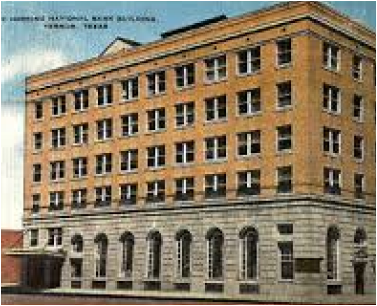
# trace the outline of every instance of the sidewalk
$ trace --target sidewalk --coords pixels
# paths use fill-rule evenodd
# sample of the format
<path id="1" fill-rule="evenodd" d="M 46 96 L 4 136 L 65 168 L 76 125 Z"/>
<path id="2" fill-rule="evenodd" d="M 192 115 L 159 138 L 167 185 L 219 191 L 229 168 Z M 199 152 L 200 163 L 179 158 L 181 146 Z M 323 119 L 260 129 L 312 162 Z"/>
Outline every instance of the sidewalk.
<path id="1" fill-rule="evenodd" d="M 138 299 L 170 300 L 175 302 L 184 301 L 200 302 L 207 301 L 222 303 L 229 303 L 233 302 L 239 304 L 310 304 L 331 304 L 338 305 L 342 304 L 363 305 L 376 305 L 375 297 L 370 295 L 331 295 L 324 297 L 317 297 L 285 296 L 274 296 L 261 294 L 232 297 L 221 294 L 212 294 L 208 293 L 204 294 L 188 292 L 164 291 L 142 291 L 134 290 L 126 291 L 118 290 L 114 291 L 108 290 L 65 289 L 60 288 L 52 289 L 35 290 L 22 288 L 15 286 L 6 286 L 2 285 L 2 293 L 17 294 L 38 294 L 60 296 L 104 297 L 115 298 L 125 297 L 129 298 Z"/>

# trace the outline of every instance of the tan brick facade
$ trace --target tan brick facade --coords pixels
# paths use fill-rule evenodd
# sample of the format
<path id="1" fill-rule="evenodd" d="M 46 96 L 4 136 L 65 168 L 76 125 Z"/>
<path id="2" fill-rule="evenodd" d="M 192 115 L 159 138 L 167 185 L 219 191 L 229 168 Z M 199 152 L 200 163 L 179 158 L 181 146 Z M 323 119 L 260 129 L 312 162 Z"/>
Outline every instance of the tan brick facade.
<path id="1" fill-rule="evenodd" d="M 47 227 L 63 227 L 63 247 L 69 252 L 71 239 L 74 233 L 83 233 L 84 242 L 83 287 L 91 287 L 92 282 L 94 237 L 100 232 L 108 234 L 110 259 L 106 288 L 116 288 L 117 274 L 117 243 L 122 231 L 129 230 L 135 235 L 134 288 L 143 288 L 145 238 L 152 228 L 159 230 L 163 238 L 161 289 L 172 290 L 174 281 L 168 270 L 174 270 L 174 235 L 179 228 L 190 228 L 194 243 L 191 290 L 204 293 L 206 276 L 199 273 L 205 271 L 205 239 L 207 228 L 216 227 L 222 229 L 225 237 L 225 260 L 224 293 L 237 296 L 239 289 L 233 281 L 238 279 L 237 237 L 243 226 L 254 225 L 259 230 L 259 293 L 274 295 L 269 289 L 305 297 L 308 292 L 326 294 L 326 230 L 332 225 L 337 225 L 341 232 L 342 252 L 345 267 L 339 280 L 343 292 L 352 293 L 354 288 L 351 260 L 353 234 L 358 227 L 363 227 L 367 233 L 368 247 L 373 252 L 375 229 L 375 76 L 375 33 L 322 5 L 314 2 L 299 2 L 279 6 L 230 19 L 160 40 L 28 78 L 26 96 L 25 227 L 39 229 L 39 244 L 47 243 Z M 316 274 L 297 272 L 293 282 L 279 282 L 278 271 L 276 225 L 287 222 L 293 224 L 294 257 L 321 260 L 320 271 Z M 260 169 L 260 195 L 239 198 L 237 172 Z M 238 133 L 260 130 L 260 153 L 244 158 L 237 155 Z M 260 48 L 260 71 L 243 76 L 238 73 L 239 52 L 256 46 Z M 238 92 L 260 88 L 260 112 L 245 116 L 238 114 Z M 205 198 L 205 175 L 226 173 L 226 198 L 211 200 Z M 226 135 L 226 159 L 208 162 L 205 157 L 205 138 Z M 217 82 L 205 81 L 206 59 L 226 55 L 226 78 Z M 206 99 L 226 95 L 227 113 L 225 119 L 212 122 L 206 121 Z M 175 178 L 194 177 L 194 201 L 184 205 L 174 200 L 176 190 Z M 176 128 L 176 105 L 185 102 L 195 102 L 195 120 L 192 127 Z M 189 165 L 176 165 L 175 143 L 195 141 L 195 161 Z M 189 63 L 195 64 L 195 84 L 183 89 L 177 89 L 175 68 Z M 148 96 L 147 74 L 161 70 L 166 72 L 166 92 L 155 96 Z M 334 114 L 324 110 L 324 83 L 339 88 L 340 114 Z M 147 182 L 165 179 L 165 200 L 157 205 L 146 202 Z M 325 168 L 340 170 L 341 196 L 324 193 L 325 181 L 324 174 Z M 324 152 L 324 127 L 340 130 L 340 152 L 335 155 Z M 147 147 L 165 144 L 165 166 L 151 170 L 147 163 Z M 124 174 L 120 170 L 120 151 L 138 149 L 137 172 Z M 136 205 L 129 207 L 120 204 L 119 185 L 130 183 L 138 184 Z M 148 132 L 148 110 L 165 108 L 165 129 L 158 132 Z M 122 115 L 138 112 L 138 135 L 122 138 Z M 138 98 L 128 102 L 122 101 L 122 81 L 138 75 Z M 95 208 L 95 187 L 112 185 L 112 198 L 110 207 Z M 292 190 L 287 194 L 278 193 L 278 167 L 291 167 Z M 283 152 L 277 152 L 277 128 L 291 125 L 291 149 Z M 323 56 L 326 43 L 336 48 L 340 69 L 332 71 L 324 67 Z M 109 175 L 95 175 L 97 154 L 112 153 L 112 169 Z M 73 125 L 89 123 L 89 144 L 73 145 Z M 288 37 L 291 43 L 291 60 L 288 65 L 278 66 L 278 42 Z M 112 105 L 105 107 L 97 107 L 97 86 L 112 84 Z M 97 120 L 112 118 L 112 138 L 105 141 L 97 141 Z M 74 91 L 89 89 L 89 108 L 83 112 L 74 112 Z M 85 209 L 73 211 L 71 207 L 72 190 L 87 188 L 87 204 Z M 287 81 L 291 84 L 290 107 L 278 108 L 278 84 Z M 87 157 L 87 178 L 73 179 L 72 158 Z M 58 149 L 51 148 L 51 129 L 66 128 L 66 145 Z M 51 117 L 52 97 L 65 95 L 67 111 L 59 117 Z M 63 180 L 50 182 L 50 162 L 65 160 Z M 60 211 L 49 211 L 50 192 L 64 191 L 64 208 Z M 363 97 L 363 122 L 353 120 L 354 94 Z M 369 253 L 365 291 L 374 295 L 372 273 L 374 254 Z M 362 58 L 362 78 L 358 82 L 351 76 L 354 55 Z M 363 137 L 363 159 L 354 159 L 354 135 Z M 363 175 L 363 199 L 355 199 L 355 172 Z M 62 286 L 70 286 L 70 261 L 67 257 L 62 269 Z M 32 182 L 34 163 L 42 166 L 42 182 Z M 43 144 L 40 152 L 34 152 L 34 135 L 42 131 Z M 38 214 L 32 214 L 32 197 L 40 193 L 40 208 Z M 35 120 L 35 102 L 43 102 L 43 119 Z M 318 240 L 318 246 L 309 245 Z"/>

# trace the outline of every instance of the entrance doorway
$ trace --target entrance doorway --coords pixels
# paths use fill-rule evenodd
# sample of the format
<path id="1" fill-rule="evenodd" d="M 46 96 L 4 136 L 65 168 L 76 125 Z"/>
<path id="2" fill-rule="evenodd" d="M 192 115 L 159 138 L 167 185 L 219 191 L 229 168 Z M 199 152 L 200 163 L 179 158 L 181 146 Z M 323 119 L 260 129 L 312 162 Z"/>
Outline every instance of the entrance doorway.
<path id="1" fill-rule="evenodd" d="M 363 262 L 359 263 L 355 263 L 354 265 L 355 281 L 355 293 L 358 294 L 364 294 L 365 292 L 365 268 L 366 264 Z"/>

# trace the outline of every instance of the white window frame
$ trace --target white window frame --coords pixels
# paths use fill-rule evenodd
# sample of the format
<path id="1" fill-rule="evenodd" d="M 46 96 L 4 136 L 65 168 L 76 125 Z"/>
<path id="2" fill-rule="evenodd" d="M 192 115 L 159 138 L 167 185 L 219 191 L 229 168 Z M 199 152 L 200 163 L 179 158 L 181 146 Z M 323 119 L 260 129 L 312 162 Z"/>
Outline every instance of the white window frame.
<path id="1" fill-rule="evenodd" d="M 193 126 L 195 122 L 195 103 L 193 102 L 188 102 L 186 103 L 182 103 L 175 105 L 175 124 L 176 128 L 182 128 L 190 126 Z M 178 117 L 184 118 L 183 119 L 183 124 L 178 124 Z M 178 113 L 178 107 L 182 107 L 183 109 L 183 113 Z M 191 115 L 193 118 L 192 122 L 189 122 L 188 117 Z M 189 111 L 191 111 L 190 106 L 192 106 L 192 112 Z"/>
<path id="2" fill-rule="evenodd" d="M 164 108 L 158 108 L 156 109 L 148 110 L 147 113 L 147 131 L 150 132 L 154 132 L 165 131 L 167 126 L 166 121 L 166 109 Z M 150 129 L 150 123 L 154 123 L 155 129 Z M 163 122 L 164 127 L 161 127 L 161 122 Z"/>
<path id="3" fill-rule="evenodd" d="M 256 244 L 256 252 L 255 256 L 256 266 L 255 277 L 251 278 L 250 279 L 247 275 L 247 268 L 249 264 L 250 256 L 249 258 L 248 247 L 247 248 L 248 239 L 247 241 L 248 236 L 246 233 L 244 238 L 239 238 L 239 276 L 240 280 L 245 281 L 252 281 L 257 282 L 259 278 L 259 240 L 257 236 L 257 242 L 253 242 Z"/>
<path id="4" fill-rule="evenodd" d="M 331 114 L 341 114 L 341 110 L 342 98 L 341 89 L 335 86 L 324 83 L 326 84 L 322 85 L 328 89 L 326 95 L 324 94 L 323 99 L 323 109 L 327 112 Z M 333 91 L 336 91 L 337 93 L 337 101 L 333 101 L 333 97 L 332 95 Z M 332 110 L 332 106 L 333 102 L 336 102 L 337 107 L 336 111 Z M 327 109 L 324 105 L 326 97 L 327 94 L 327 100 L 328 98 L 327 105 Z M 322 90 L 325 91 L 325 90 L 326 89 Z"/>
<path id="5" fill-rule="evenodd" d="M 355 160 L 359 161 L 363 161 L 365 156 L 365 140 L 363 136 L 359 135 L 354 135 L 354 143 L 353 148 L 354 152 L 353 156 Z M 356 157 L 355 154 L 355 150 L 359 150 L 361 153 L 361 157 Z M 356 143 L 356 139 L 357 137 L 360 141 L 360 147 L 356 146 L 357 142 Z"/>
<path id="6" fill-rule="evenodd" d="M 63 243 L 63 229 L 61 228 L 48 228 L 48 242 L 47 247 L 50 248 L 58 248 L 62 247 Z M 50 239 L 52 237 L 53 242 L 52 246 L 50 243 L 49 245 Z M 60 239 L 60 243 L 59 241 Z"/>
<path id="7" fill-rule="evenodd" d="M 227 182 L 227 177 L 225 173 L 220 173 L 216 174 L 206 174 L 204 177 L 204 190 L 207 190 L 207 187 L 211 189 L 213 192 L 217 192 L 219 189 L 219 177 L 224 175 L 225 177 L 225 192 L 226 194 Z M 207 186 L 207 178 L 211 178 L 212 181 Z"/>
<path id="8" fill-rule="evenodd" d="M 259 130 L 252 130 L 254 131 L 250 131 L 237 133 L 237 157 L 242 158 L 259 155 L 261 154 L 261 131 Z M 246 135 L 246 149 L 247 151 L 245 155 L 240 154 L 239 149 L 241 142 L 240 137 L 244 135 Z M 253 144 L 259 144 L 259 152 L 253 153 L 251 149 Z M 258 137 L 255 136 L 258 135 Z"/>
<path id="9" fill-rule="evenodd" d="M 112 84 L 104 84 L 97 87 L 97 107 L 102 108 L 100 107 L 105 107 L 113 104 L 113 94 L 112 92 L 113 88 Z M 100 99 L 99 94 L 100 90 L 103 90 L 103 94 L 102 98 L 103 100 L 100 104 Z"/>
<path id="10" fill-rule="evenodd" d="M 359 122 L 363 122 L 364 120 L 365 111 L 364 108 L 364 98 L 360 95 L 354 95 L 353 102 L 353 116 L 352 116 L 355 121 Z M 357 109 L 360 115 L 359 116 L 355 116 L 355 110 Z M 358 107 L 356 104 L 356 99 L 358 99 L 360 104 Z"/>
<path id="11" fill-rule="evenodd" d="M 66 136 L 66 129 L 63 127 L 59 128 L 53 129 L 51 131 L 51 148 L 56 149 L 64 147 L 67 143 Z M 54 141 L 56 138 L 56 145 L 54 145 Z M 53 134 L 56 133 L 56 135 Z"/>
<path id="12" fill-rule="evenodd" d="M 39 193 L 35 193 L 33 194 L 32 195 L 32 210 L 33 214 L 37 214 L 39 212 L 41 205 L 41 194 Z M 36 212 L 34 207 L 37 207 Z"/>
<path id="13" fill-rule="evenodd" d="M 183 251 L 184 234 L 183 234 L 175 241 L 176 261 L 176 278 L 179 279 L 189 279 L 191 278 L 192 270 L 192 257 L 191 259 L 192 251 L 192 242 L 188 241 L 189 247 L 188 245 L 189 251 L 189 255 L 188 253 L 189 261 L 189 276 L 183 276 L 183 267 L 184 269 L 183 261 L 184 263 L 183 255 Z"/>
<path id="14" fill-rule="evenodd" d="M 258 184 L 259 186 L 259 193 L 255 195 L 259 195 L 261 191 L 261 170 L 259 169 L 251 169 L 249 170 L 237 171 L 236 175 L 237 189 L 237 190 L 240 189 L 241 182 L 240 178 L 241 174 L 246 174 L 246 188 L 253 188 L 251 187 L 255 184 Z M 257 179 L 252 176 L 252 172 L 258 172 L 259 174 L 259 178 Z"/>
<path id="15" fill-rule="evenodd" d="M 123 279 L 131 279 L 132 277 L 134 265 L 135 253 L 134 239 L 128 238 L 124 238 L 120 240 L 119 245 L 119 277 Z M 131 256 L 131 269 L 126 271 L 123 267 L 128 266 L 128 261 L 127 263 L 129 248 L 128 250 L 129 244 L 132 244 L 131 249 L 132 247 Z M 132 235 L 131 233 L 128 234 Z"/>
<path id="16" fill-rule="evenodd" d="M 175 179 L 175 194 L 178 195 L 178 194 L 185 195 L 190 194 L 190 191 L 192 191 L 192 195 L 194 195 L 195 191 L 195 178 L 193 177 L 181 177 Z M 182 188 L 177 188 L 179 187 L 178 184 L 179 181 L 182 181 Z M 187 186 L 189 185 L 187 181 L 192 180 L 192 186 Z M 177 192 L 180 191 L 180 193 Z"/>
<path id="17" fill-rule="evenodd" d="M 77 157 L 72 159 L 72 166 L 73 174 L 73 178 L 82 178 L 87 177 L 87 166 L 88 162 L 87 157 Z M 76 167 L 75 163 L 77 160 L 77 176 L 75 173 Z"/>
<path id="18" fill-rule="evenodd" d="M 121 122 L 122 126 L 121 133 L 121 137 L 130 137 L 138 134 L 139 130 L 138 123 L 138 113 L 130 113 L 122 116 L 121 117 Z M 126 130 L 126 134 L 125 132 Z"/>
<path id="19" fill-rule="evenodd" d="M 278 110 L 292 108 L 293 106 L 293 87 L 292 82 L 291 80 L 287 80 L 276 84 L 276 94 L 277 92 L 276 106 Z M 281 90 L 281 86 L 287 86 L 285 85 L 289 85 L 290 90 L 289 94 L 286 94 L 282 95 L 280 91 Z M 281 105 L 280 103 L 280 99 L 283 99 L 288 97 L 290 97 L 290 103 L 286 105 Z"/>
<path id="20" fill-rule="evenodd" d="M 165 167 L 166 163 L 166 150 L 165 145 L 156 145 L 158 146 L 148 147 L 147 150 L 147 167 L 151 169 L 156 169 Z M 164 158 L 164 163 L 160 165 L 159 162 L 159 158 L 162 157 Z M 149 156 L 149 149 L 151 149 L 155 152 L 153 152 L 153 156 Z M 153 166 L 148 166 L 149 162 L 148 161 L 152 159 L 153 161 Z"/>
<path id="21" fill-rule="evenodd" d="M 157 71 L 147 74 L 147 96 L 149 97 L 162 94 L 166 92 L 167 88 L 167 81 L 166 76 L 167 78 L 166 71 L 164 70 L 160 70 L 158 71 Z M 153 78 L 154 86 L 153 91 L 149 90 L 151 89 L 150 82 L 151 82 L 150 78 Z M 164 74 L 164 80 L 163 83 L 160 79 L 162 74 Z M 161 84 L 164 83 L 164 90 L 160 89 L 160 84 Z"/>
<path id="22" fill-rule="evenodd" d="M 205 83 L 210 83 L 222 81 L 227 79 L 227 67 L 228 63 L 227 62 L 227 58 L 226 54 L 220 54 L 213 57 L 205 59 L 204 62 L 205 69 L 204 72 L 204 79 Z M 208 72 L 212 70 L 209 69 L 208 64 L 209 61 L 213 61 L 213 79 L 209 79 L 208 76 Z M 225 66 L 225 75 L 221 77 L 220 78 L 219 72 L 222 68 L 223 70 Z M 225 58 L 225 64 L 222 66 L 220 66 L 219 62 L 221 58 Z"/>
<path id="23" fill-rule="evenodd" d="M 323 42 L 323 57 L 325 57 L 325 61 L 323 64 L 325 68 L 332 71 L 339 72 L 341 68 L 341 49 L 333 43 L 329 42 Z M 336 67 L 332 67 L 332 65 L 331 61 L 333 57 L 336 59 Z M 337 54 L 332 54 L 335 53 Z"/>
<path id="24" fill-rule="evenodd" d="M 329 187 L 334 187 L 335 183 L 337 183 L 341 192 L 342 186 L 342 173 L 340 169 L 326 167 L 324 168 L 328 170 L 329 177 L 328 178 L 324 176 L 324 185 L 326 185 L 327 180 L 329 184 Z M 334 195 L 339 195 L 337 194 L 329 193 L 327 194 Z M 338 174 L 337 180 L 336 177 L 337 175 L 335 174 Z M 324 173 L 325 175 L 325 171 L 324 169 Z"/>
<path id="25" fill-rule="evenodd" d="M 193 141 L 187 141 L 183 142 L 180 142 L 175 144 L 175 163 L 179 165 L 187 164 L 191 164 L 195 162 L 195 142 Z M 188 156 L 189 154 L 193 154 L 193 159 L 190 161 L 188 161 Z M 182 160 L 182 162 L 178 162 L 177 159 L 178 156 L 181 156 Z M 179 152 L 178 147 L 178 146 L 182 145 L 182 152 Z M 191 145 L 192 143 L 192 148 L 190 151 L 189 145 Z"/>
<path id="26" fill-rule="evenodd" d="M 73 189 L 71 194 L 72 198 L 72 205 L 81 206 L 86 204 L 87 202 L 87 189 L 85 188 L 82 188 L 78 189 Z"/>
<path id="27" fill-rule="evenodd" d="M 292 65 L 293 51 L 292 45 L 292 41 L 291 37 L 284 37 L 286 38 L 281 38 L 276 41 L 276 66 L 280 68 L 285 67 Z M 289 51 L 281 52 L 280 48 L 279 43 L 283 43 L 287 41 L 291 42 L 290 43 L 290 49 Z M 280 56 L 285 53 L 289 53 L 290 55 L 290 60 L 289 62 L 280 64 L 279 62 L 280 60 Z"/>
<path id="28" fill-rule="evenodd" d="M 285 166 L 281 166 L 277 167 L 276 172 L 276 193 L 281 194 L 290 194 L 293 192 L 294 184 L 294 174 L 292 165 L 287 165 Z M 279 191 L 280 182 L 281 183 L 288 182 L 290 181 L 290 190 L 288 191 Z M 290 171 L 290 177 L 284 175 L 283 177 L 280 171 L 286 170 L 289 169 Z"/>
<path id="29" fill-rule="evenodd" d="M 153 181 L 147 182 L 147 199 L 149 194 L 151 196 L 154 198 L 159 196 L 159 190 L 163 191 L 163 196 L 166 197 L 166 184 L 164 180 L 157 180 Z M 153 186 L 153 190 L 151 190 L 148 188 L 152 185 Z M 159 188 L 162 186 L 164 188 Z M 161 186 L 158 185 L 162 184 L 161 185 Z"/>
<path id="30" fill-rule="evenodd" d="M 29 247 L 32 248 L 37 248 L 39 243 L 39 230 L 37 228 L 33 228 L 28 231 L 29 233 Z"/>
<path id="31" fill-rule="evenodd" d="M 154 279 L 158 279 L 158 281 L 161 277 L 162 256 L 162 252 L 161 241 L 157 241 L 157 239 L 151 237 L 147 239 L 147 243 L 146 262 L 146 273 L 145 277 L 152 280 Z M 159 251 L 160 252 L 159 257 L 159 276 L 156 278 L 153 274 L 155 264 L 156 257 L 154 251 L 155 243 L 159 243 L 160 244 Z"/>
<path id="32" fill-rule="evenodd" d="M 121 82 L 122 88 L 122 101 L 127 102 L 137 100 L 139 97 L 139 78 L 138 76 L 134 76 L 124 80 Z M 136 92 L 137 90 L 137 95 L 134 95 L 134 91 L 135 81 L 136 83 L 136 88 L 137 86 Z"/>
<path id="33" fill-rule="evenodd" d="M 50 164 L 50 181 L 54 182 L 57 181 L 63 180 L 65 177 L 65 161 L 51 161 Z"/>
<path id="34" fill-rule="evenodd" d="M 280 153 L 292 152 L 293 148 L 293 129 L 291 124 L 287 124 L 287 125 L 278 126 L 276 129 L 276 150 L 279 154 Z M 290 147 L 286 149 L 279 149 L 279 146 L 280 142 L 288 141 L 289 140 L 290 142 Z M 290 128 L 291 133 L 289 135 L 287 134 L 280 135 L 282 134 L 280 133 L 282 128 L 287 128 L 290 127 Z"/>
<path id="35" fill-rule="evenodd" d="M 354 191 L 355 195 L 359 193 L 361 196 L 362 197 L 358 197 L 354 196 L 358 199 L 363 199 L 365 192 L 365 177 L 364 173 L 356 172 L 358 173 L 354 173 Z M 356 185 L 356 179 L 357 177 L 361 179 L 361 183 L 360 188 L 361 188 L 360 193 L 357 189 L 358 185 Z"/>
<path id="36" fill-rule="evenodd" d="M 38 102 L 34 102 L 34 120 L 38 121 L 42 120 L 44 116 L 43 111 L 43 102 L 41 101 L 36 101 Z M 40 116 L 36 116 L 39 114 L 38 110 L 40 110 Z"/>
<path id="37" fill-rule="evenodd" d="M 33 173 L 32 177 L 33 179 L 33 183 L 40 183 L 42 180 L 42 165 L 40 164 L 33 164 Z M 35 180 L 36 176 L 40 177 L 39 178 L 39 180 Z M 38 169 L 40 171 L 37 171 L 37 167 Z"/>
<path id="38" fill-rule="evenodd" d="M 135 196 L 137 201 L 138 190 L 138 186 L 137 183 L 124 183 L 126 184 L 121 184 L 119 187 L 119 196 L 121 201 L 123 200 L 128 201 L 132 200 L 133 196 L 132 187 L 135 186 L 136 186 L 135 191 Z M 121 192 L 125 189 L 125 193 Z M 123 196 L 124 194 L 124 198 Z"/>
<path id="39" fill-rule="evenodd" d="M 352 78 L 356 81 L 362 82 L 363 80 L 363 58 L 359 55 L 354 55 L 352 61 L 352 65 L 351 72 Z M 358 64 L 356 68 L 354 64 L 356 59 L 357 61 L 358 59 Z M 355 74 L 359 75 L 357 76 L 359 77 L 355 77 Z"/>
<path id="40" fill-rule="evenodd" d="M 64 199 L 65 195 L 64 191 L 53 191 L 49 193 L 49 208 L 53 210 L 63 210 L 64 208 Z"/>
<path id="41" fill-rule="evenodd" d="M 111 185 L 107 185 L 105 186 L 99 186 L 95 187 L 95 198 L 97 205 L 105 205 L 102 203 L 109 203 L 106 205 L 111 205 L 112 199 L 112 189 Z M 100 190 L 100 193 L 98 193 L 98 190 Z"/>
<path id="42" fill-rule="evenodd" d="M 205 121 L 207 122 L 226 121 L 228 116 L 227 102 L 227 98 L 226 95 L 220 95 L 222 96 L 218 96 L 205 99 Z M 210 119 L 208 119 L 208 104 L 212 104 L 213 108 L 213 110 L 214 118 Z M 225 111 L 225 115 L 224 117 L 220 117 L 220 103 L 224 103 L 225 107 L 224 106 Z"/>
<path id="43" fill-rule="evenodd" d="M 279 280 L 282 281 L 293 281 L 295 278 L 295 265 L 294 248 L 294 244 L 292 240 L 287 240 L 283 241 L 279 241 L 278 244 L 279 272 Z M 292 265 L 292 269 L 293 277 L 291 278 L 283 278 L 283 268 L 282 270 L 283 263 L 291 263 Z M 284 255 L 282 254 L 281 245 L 285 244 L 291 244 L 292 246 L 292 253 L 289 255 Z M 284 258 L 282 257 L 285 256 Z"/>
<path id="44" fill-rule="evenodd" d="M 335 241 L 334 248 L 335 246 L 335 255 L 332 262 L 333 264 L 333 268 L 335 268 L 335 277 L 333 278 L 329 278 L 329 274 L 328 267 L 329 263 L 327 262 L 329 261 L 328 254 L 328 250 L 326 250 L 326 260 L 327 268 L 326 266 L 327 278 L 327 282 L 331 283 L 332 282 L 337 282 L 341 281 L 341 252 L 340 241 L 340 237 L 338 237 Z M 326 237 L 326 248 L 328 248 L 328 237 Z"/>
<path id="45" fill-rule="evenodd" d="M 104 141 L 108 140 L 112 138 L 113 133 L 112 128 L 113 130 L 113 123 L 111 118 L 105 118 L 107 119 L 102 119 L 97 121 L 96 123 L 97 127 L 97 141 Z"/>
<path id="46" fill-rule="evenodd" d="M 63 95 L 59 96 L 57 96 L 52 98 L 51 103 L 51 117 L 58 117 L 63 115 L 67 113 L 67 108 L 66 97 Z M 54 113 L 56 108 L 57 112 L 58 113 Z"/>
<path id="47" fill-rule="evenodd" d="M 86 144 L 88 143 L 89 135 L 89 127 L 88 123 L 81 123 L 83 124 L 78 124 L 73 126 L 73 137 L 74 145 L 79 145 Z M 76 141 L 77 139 L 78 137 L 78 141 Z"/>
<path id="48" fill-rule="evenodd" d="M 191 87 L 195 85 L 195 63 L 186 63 L 185 65 L 179 66 L 175 68 L 175 73 L 176 77 L 175 80 L 176 88 L 178 89 L 182 89 Z M 193 83 L 191 84 L 189 84 L 188 79 L 190 75 L 188 69 L 189 71 L 189 67 L 193 67 L 193 76 L 192 74 L 193 79 Z M 178 77 L 178 74 L 177 69 L 182 69 L 183 75 L 180 77 Z M 179 86 L 178 84 L 178 80 L 179 78 L 183 80 L 183 86 Z"/>
<path id="49" fill-rule="evenodd" d="M 324 128 L 323 133 L 324 138 L 323 140 L 324 144 L 328 142 L 329 146 L 329 151 L 324 151 L 324 152 L 332 155 L 337 156 L 341 155 L 341 139 L 342 139 L 341 135 L 341 131 L 336 129 L 325 127 Z M 335 146 L 338 142 L 339 152 L 335 152 Z"/>
<path id="50" fill-rule="evenodd" d="M 258 73 L 261 69 L 261 47 L 262 46 L 258 45 L 257 46 L 253 46 L 243 50 L 238 51 L 237 54 L 237 62 L 236 71 L 237 75 L 241 76 L 245 76 L 254 74 Z M 241 62 L 240 57 L 242 53 L 246 53 L 246 72 L 241 72 L 240 69 Z M 259 57 L 252 57 L 252 51 L 257 50 L 255 49 L 259 49 Z M 255 70 L 251 69 L 253 68 L 252 62 L 258 62 L 259 60 L 259 68 Z"/>
<path id="51" fill-rule="evenodd" d="M 130 150 L 121 151 L 120 154 L 120 171 L 125 173 L 130 172 L 136 172 L 138 168 L 138 149 L 128 149 Z M 125 169 L 121 169 L 124 164 L 126 165 Z M 136 166 L 134 167 L 133 168 L 133 163 L 136 163 Z"/>
<path id="52" fill-rule="evenodd" d="M 81 90 L 74 92 L 74 100 L 73 102 L 74 106 L 74 112 L 82 112 L 86 111 L 89 107 L 89 91 L 88 89 L 85 89 Z M 79 103 L 80 107 L 78 108 L 76 108 L 76 102 L 80 102 Z M 85 96 L 84 92 L 87 92 L 86 97 L 87 97 L 85 100 Z M 76 98 L 77 96 L 79 100 L 77 101 Z"/>
<path id="53" fill-rule="evenodd" d="M 260 87 L 256 87 L 258 88 L 253 88 L 248 90 L 237 92 L 237 115 L 240 116 L 246 116 L 255 115 L 261 113 L 261 92 Z M 247 108 L 247 112 L 245 113 L 241 113 L 240 110 L 241 100 L 240 95 L 244 93 L 246 93 L 246 100 L 244 103 L 246 102 Z M 255 98 L 252 94 L 256 91 L 257 92 L 259 96 L 258 98 L 259 110 L 254 111 L 253 108 L 253 104 L 255 104 L 256 103 Z"/>
<path id="54" fill-rule="evenodd" d="M 210 137 L 205 139 L 204 142 L 204 148 L 205 146 L 204 155 L 204 159 L 207 163 L 208 162 L 225 161 L 227 158 L 227 139 L 225 135 L 221 135 L 221 136 Z M 220 138 L 223 138 L 221 137 L 225 137 L 225 143 L 226 141 L 225 148 L 225 156 L 223 157 L 219 157 L 219 151 L 221 147 L 219 145 Z M 207 157 L 208 145 L 207 141 L 213 141 L 214 145 L 213 146 L 213 158 L 209 159 Z"/>
<path id="55" fill-rule="evenodd" d="M 34 151 L 41 151 L 43 148 L 43 133 L 41 132 L 37 132 L 33 133 L 33 145 Z M 37 139 L 37 136 L 41 138 L 39 139 Z"/>
<path id="56" fill-rule="evenodd" d="M 95 172 L 96 176 L 111 174 L 112 170 L 112 153 L 105 153 L 97 155 L 96 156 L 96 170 Z M 97 171 L 100 167 L 101 171 L 102 172 L 97 172 Z M 107 169 L 108 165 L 110 165 L 110 170 Z"/>

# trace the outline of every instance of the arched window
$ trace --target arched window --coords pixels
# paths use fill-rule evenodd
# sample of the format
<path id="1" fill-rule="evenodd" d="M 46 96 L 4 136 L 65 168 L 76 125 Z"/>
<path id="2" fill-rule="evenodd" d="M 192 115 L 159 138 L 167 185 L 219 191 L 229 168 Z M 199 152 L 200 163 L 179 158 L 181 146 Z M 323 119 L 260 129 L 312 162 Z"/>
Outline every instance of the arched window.
<path id="1" fill-rule="evenodd" d="M 107 236 L 104 234 L 98 234 L 94 240 L 95 244 L 95 273 L 95 277 L 97 278 L 101 278 L 106 277 L 107 256 L 108 242 Z"/>
<path id="2" fill-rule="evenodd" d="M 177 233 L 176 237 L 177 255 L 177 277 L 180 278 L 186 278 L 190 277 L 191 271 L 190 266 L 191 246 L 192 236 L 190 232 L 186 230 L 182 230 Z"/>
<path id="3" fill-rule="evenodd" d="M 134 238 L 133 234 L 129 232 L 126 232 L 121 235 L 120 240 L 121 253 L 120 268 L 120 276 L 123 277 L 132 277 L 133 263 L 134 240 Z"/>
<path id="4" fill-rule="evenodd" d="M 245 280 L 256 279 L 258 272 L 258 234 L 256 230 L 252 227 L 247 227 L 242 230 L 239 235 L 240 241 L 240 275 L 241 279 Z"/>
<path id="5" fill-rule="evenodd" d="M 207 242 L 207 258 L 208 278 L 212 279 L 223 278 L 223 244 L 224 240 L 223 233 L 217 228 L 209 230 L 206 236 Z"/>
<path id="6" fill-rule="evenodd" d="M 81 235 L 77 234 L 73 236 L 71 240 L 72 250 L 75 253 L 82 253 L 83 251 L 83 239 Z"/>
<path id="7" fill-rule="evenodd" d="M 161 234 L 157 231 L 153 231 L 148 234 L 147 239 L 147 278 L 153 279 L 157 279 L 160 278 L 161 266 L 161 251 L 162 239 Z"/>
<path id="8" fill-rule="evenodd" d="M 327 236 L 326 246 L 327 250 L 327 278 L 330 280 L 338 280 L 340 277 L 340 271 L 339 267 L 340 261 L 340 233 L 337 227 L 333 226 L 328 229 Z"/>

